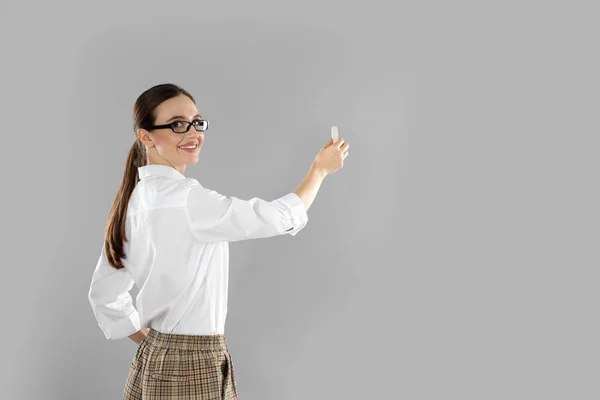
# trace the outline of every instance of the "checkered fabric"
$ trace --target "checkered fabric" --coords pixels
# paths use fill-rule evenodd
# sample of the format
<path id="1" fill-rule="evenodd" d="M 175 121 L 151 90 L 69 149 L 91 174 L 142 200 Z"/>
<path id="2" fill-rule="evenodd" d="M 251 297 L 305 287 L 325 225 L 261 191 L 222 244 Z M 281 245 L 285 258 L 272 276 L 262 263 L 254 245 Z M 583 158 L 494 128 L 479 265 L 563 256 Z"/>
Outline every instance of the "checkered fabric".
<path id="1" fill-rule="evenodd" d="M 228 351 L 224 335 L 193 335 L 171 334 L 162 333 L 150 328 L 147 336 L 139 345 L 129 371 L 123 394 L 123 400 L 185 400 L 189 399 L 210 400 L 238 400 L 238 396 L 232 359 Z"/>

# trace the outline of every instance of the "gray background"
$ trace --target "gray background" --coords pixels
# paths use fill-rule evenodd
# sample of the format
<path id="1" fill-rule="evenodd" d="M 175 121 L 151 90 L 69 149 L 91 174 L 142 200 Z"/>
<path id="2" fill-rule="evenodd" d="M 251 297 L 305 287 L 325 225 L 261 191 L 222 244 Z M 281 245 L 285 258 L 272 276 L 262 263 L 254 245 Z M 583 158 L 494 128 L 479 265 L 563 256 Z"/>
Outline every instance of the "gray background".
<path id="1" fill-rule="evenodd" d="M 119 399 L 137 346 L 130 340 L 107 341 L 96 323 L 86 295 L 101 246 L 106 219 L 123 173 L 127 152 L 134 140 L 131 115 L 134 101 L 141 92 L 157 83 L 174 82 L 194 94 L 199 111 L 212 122 L 197 164 L 185 172 L 210 188 L 235 197 L 274 199 L 296 188 L 335 124 L 351 146 L 344 168 L 326 179 L 310 211 L 308 225 L 299 235 L 232 243 L 227 341 L 235 364 L 241 399 L 597 399 L 599 365 L 597 292 L 598 194 L 597 178 L 599 82 L 597 10 L 588 2 L 417 2 L 275 2 L 48 2 L 22 3 L 3 1 L 0 8 L 2 138 L 3 142 L 2 238 L 3 270 L 0 291 L 2 310 L 0 397 L 4 399 Z"/>

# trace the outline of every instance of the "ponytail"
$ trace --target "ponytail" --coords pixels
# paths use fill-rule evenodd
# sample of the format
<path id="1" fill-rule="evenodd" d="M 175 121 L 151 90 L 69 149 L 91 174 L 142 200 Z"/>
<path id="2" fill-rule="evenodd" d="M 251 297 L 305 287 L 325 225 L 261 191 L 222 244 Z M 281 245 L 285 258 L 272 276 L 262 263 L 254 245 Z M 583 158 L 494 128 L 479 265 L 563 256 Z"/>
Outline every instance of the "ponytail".
<path id="1" fill-rule="evenodd" d="M 128 203 L 132 193 L 138 181 L 138 168 L 147 164 L 146 154 L 146 150 L 142 142 L 136 138 L 129 152 L 126 163 L 125 169 L 120 188 L 112 205 L 105 231 L 104 249 L 108 263 L 116 269 L 125 268 L 121 260 L 126 258 L 124 250 L 124 242 L 128 240 L 126 236 L 126 220 Z"/>

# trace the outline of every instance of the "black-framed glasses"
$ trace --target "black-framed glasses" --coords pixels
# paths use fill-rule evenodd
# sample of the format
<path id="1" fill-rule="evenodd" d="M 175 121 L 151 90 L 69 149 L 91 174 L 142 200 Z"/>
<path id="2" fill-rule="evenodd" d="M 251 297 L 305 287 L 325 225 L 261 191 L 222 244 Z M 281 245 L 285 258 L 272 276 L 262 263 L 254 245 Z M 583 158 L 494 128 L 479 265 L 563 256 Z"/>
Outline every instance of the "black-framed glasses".
<path id="1" fill-rule="evenodd" d="M 191 122 L 178 120 L 168 124 L 160 125 L 153 125 L 142 127 L 142 129 L 150 130 L 157 129 L 162 129 L 167 128 L 171 129 L 174 133 L 184 133 L 188 132 L 191 126 L 193 125 L 197 132 L 203 132 L 207 130 L 209 125 L 209 121 L 201 119 L 195 119 Z"/>

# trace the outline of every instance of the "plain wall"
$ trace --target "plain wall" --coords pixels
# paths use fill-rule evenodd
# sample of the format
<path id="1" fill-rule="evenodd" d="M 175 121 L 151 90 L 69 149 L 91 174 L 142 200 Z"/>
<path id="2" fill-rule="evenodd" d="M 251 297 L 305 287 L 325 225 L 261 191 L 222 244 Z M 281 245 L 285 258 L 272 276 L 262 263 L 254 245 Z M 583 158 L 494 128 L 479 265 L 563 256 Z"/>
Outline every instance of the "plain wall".
<path id="1" fill-rule="evenodd" d="M 211 122 L 197 165 L 187 167 L 185 174 L 224 194 L 247 199 L 255 196 L 270 200 L 292 191 L 300 183 L 334 124 L 351 147 L 343 169 L 326 178 L 310 211 L 308 225 L 298 235 L 231 243 L 229 302 L 226 332 L 241 399 L 464 399 L 598 399 L 598 164 L 598 10 L 582 2 L 386 2 L 307 1 L 301 2 L 51 2 L 21 3 L 7 1 L 0 6 L 2 149 L 2 310 L 0 399 L 119 399 L 137 346 L 130 340 L 105 340 L 86 297 L 102 243 L 105 224 L 133 141 L 132 110 L 136 97 L 149 87 L 169 81 L 182 86 L 196 97 L 198 110 Z"/>

